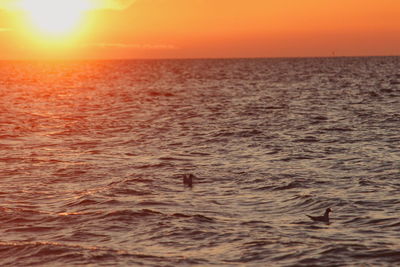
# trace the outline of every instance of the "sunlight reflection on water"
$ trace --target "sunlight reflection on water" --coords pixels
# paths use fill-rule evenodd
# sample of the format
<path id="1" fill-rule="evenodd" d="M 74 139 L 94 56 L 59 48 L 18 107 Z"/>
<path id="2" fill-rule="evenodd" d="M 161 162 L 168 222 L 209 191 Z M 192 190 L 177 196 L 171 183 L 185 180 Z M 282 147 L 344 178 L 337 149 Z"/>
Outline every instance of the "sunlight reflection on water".
<path id="1" fill-rule="evenodd" d="M 2 265 L 24 266 L 31 265 L 65 266 L 71 264 L 124 266 L 142 264 L 151 266 L 202 265 L 228 265 L 337 266 L 348 264 L 390 265 L 399 261 L 399 185 L 397 181 L 399 166 L 399 84 L 393 81 L 398 80 L 399 57 L 378 58 L 198 60 L 45 62 L 1 62 L 0 67 L 0 131 L 1 197 Z M 330 225 L 312 223 L 304 214 L 322 214 L 327 207 L 333 208 Z M 196 177 L 193 188 L 184 187 L 181 176 L 192 172 Z"/>

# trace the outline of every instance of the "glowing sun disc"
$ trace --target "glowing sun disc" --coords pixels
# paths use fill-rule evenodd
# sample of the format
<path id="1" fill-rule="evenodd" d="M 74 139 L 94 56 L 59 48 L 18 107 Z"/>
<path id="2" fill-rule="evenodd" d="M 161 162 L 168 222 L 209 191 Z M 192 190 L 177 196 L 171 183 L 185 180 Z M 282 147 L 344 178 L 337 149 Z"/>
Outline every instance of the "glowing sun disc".
<path id="1" fill-rule="evenodd" d="M 78 26 L 82 19 L 83 12 L 89 9 L 89 1 L 75 0 L 21 0 L 21 7 L 27 14 L 31 22 L 37 29 L 43 33 L 51 35 L 63 35 L 73 31 Z"/>

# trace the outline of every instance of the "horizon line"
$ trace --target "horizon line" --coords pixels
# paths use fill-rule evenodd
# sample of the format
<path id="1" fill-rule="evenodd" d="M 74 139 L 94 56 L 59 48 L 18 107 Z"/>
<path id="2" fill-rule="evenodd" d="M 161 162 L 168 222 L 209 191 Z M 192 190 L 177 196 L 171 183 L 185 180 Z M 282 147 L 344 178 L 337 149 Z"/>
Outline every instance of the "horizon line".
<path id="1" fill-rule="evenodd" d="M 50 58 L 15 58 L 10 58 L 8 59 L 4 58 L 0 58 L 0 61 L 124 61 L 147 60 L 151 61 L 154 60 L 229 60 L 252 59 L 329 59 L 352 58 L 365 58 L 396 57 L 400 57 L 400 54 L 394 54 L 392 55 L 347 55 L 339 56 L 341 55 L 321 56 L 273 56 L 269 57 L 265 56 L 243 57 L 237 56 L 239 57 L 166 57 L 154 58 L 150 57 L 124 58 L 78 58 L 80 57 L 72 58 Z"/>

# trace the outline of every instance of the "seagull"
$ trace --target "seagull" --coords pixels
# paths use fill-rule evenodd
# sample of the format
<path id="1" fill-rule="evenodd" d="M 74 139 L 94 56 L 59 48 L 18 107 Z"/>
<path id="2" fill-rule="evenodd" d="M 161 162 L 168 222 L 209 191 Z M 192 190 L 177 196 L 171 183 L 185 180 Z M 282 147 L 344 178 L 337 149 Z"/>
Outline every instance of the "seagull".
<path id="1" fill-rule="evenodd" d="M 323 216 L 315 216 L 305 215 L 307 216 L 312 220 L 318 222 L 322 222 L 329 223 L 329 213 L 333 211 L 329 208 L 327 208 Z"/>
<path id="2" fill-rule="evenodd" d="M 193 180 L 195 177 L 195 175 L 191 174 L 183 174 L 183 184 L 189 187 L 192 187 L 193 185 Z"/>

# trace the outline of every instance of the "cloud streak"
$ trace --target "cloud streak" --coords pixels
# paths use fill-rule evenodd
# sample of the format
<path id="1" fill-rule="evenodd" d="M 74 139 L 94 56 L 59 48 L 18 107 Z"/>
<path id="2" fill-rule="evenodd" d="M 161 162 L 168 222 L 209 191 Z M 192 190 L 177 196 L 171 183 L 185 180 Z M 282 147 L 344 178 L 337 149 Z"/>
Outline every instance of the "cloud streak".
<path id="1" fill-rule="evenodd" d="M 122 10 L 127 8 L 135 2 L 135 0 L 90 0 L 90 4 L 96 9 L 107 9 Z M 65 0 L 67 1 L 69 0 Z"/>
<path id="2" fill-rule="evenodd" d="M 147 50 L 176 50 L 180 48 L 170 44 L 136 44 L 116 43 L 93 43 L 91 44 L 87 44 L 83 46 L 87 47 L 108 48 L 132 49 Z"/>

